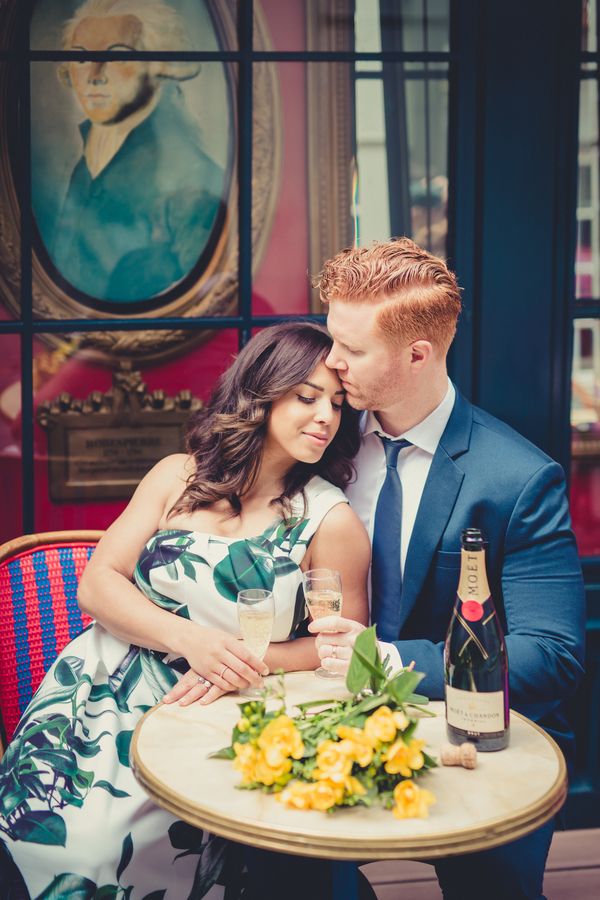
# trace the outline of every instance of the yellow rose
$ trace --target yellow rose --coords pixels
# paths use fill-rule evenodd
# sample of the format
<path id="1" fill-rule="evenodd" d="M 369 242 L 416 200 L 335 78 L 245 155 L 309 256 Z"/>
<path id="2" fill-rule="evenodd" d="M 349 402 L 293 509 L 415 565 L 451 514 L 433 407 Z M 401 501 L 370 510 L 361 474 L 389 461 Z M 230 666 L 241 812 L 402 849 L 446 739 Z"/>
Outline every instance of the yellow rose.
<path id="1" fill-rule="evenodd" d="M 424 764 L 424 758 L 422 753 L 422 749 L 425 745 L 426 741 L 422 740 L 413 739 L 408 743 L 410 755 L 409 760 L 409 765 L 412 770 L 418 770 L 422 768 Z"/>
<path id="2" fill-rule="evenodd" d="M 334 806 L 343 800 L 344 790 L 344 786 L 331 781 L 328 779 L 320 779 L 312 788 L 311 800 L 313 809 L 324 811 Z"/>
<path id="3" fill-rule="evenodd" d="M 255 780 L 265 785 L 270 786 L 278 782 L 291 771 L 292 765 L 291 759 L 288 757 L 281 759 L 273 765 L 269 761 L 265 752 L 261 750 L 258 754 L 254 768 L 254 772 Z"/>
<path id="4" fill-rule="evenodd" d="M 400 774 L 409 779 L 412 773 L 408 763 L 409 750 L 401 739 L 394 742 L 382 756 L 382 758 L 385 762 L 385 771 L 391 774 Z"/>
<path id="5" fill-rule="evenodd" d="M 348 794 L 353 794 L 358 796 L 362 796 L 366 793 L 366 789 L 356 777 L 351 775 L 347 777 L 345 786 Z"/>
<path id="6" fill-rule="evenodd" d="M 317 779 L 321 777 L 333 780 L 343 781 L 344 777 L 350 773 L 353 763 L 353 759 L 349 751 L 348 742 L 338 742 L 326 740 L 319 743 L 317 750 L 317 765 L 313 772 L 313 778 Z"/>
<path id="7" fill-rule="evenodd" d="M 304 746 L 299 733 L 293 721 L 287 715 L 282 715 L 269 722 L 262 732 L 258 740 L 258 746 L 264 751 L 265 757 L 269 765 L 276 768 L 281 766 L 282 762 L 290 756 L 295 759 L 300 759 L 304 752 Z"/>
<path id="8" fill-rule="evenodd" d="M 407 746 L 401 738 L 392 744 L 381 757 L 385 762 L 384 769 L 391 774 L 400 774 L 407 778 L 411 776 L 413 771 L 421 769 L 424 764 L 424 758 L 421 750 L 425 743 L 423 740 L 412 739 Z"/>
<path id="9" fill-rule="evenodd" d="M 400 710 L 398 710 L 393 713 L 394 722 L 398 730 L 404 731 L 409 725 L 409 721 L 406 715 Z"/>
<path id="10" fill-rule="evenodd" d="M 349 742 L 353 759 L 363 768 L 369 766 L 373 757 L 373 747 L 370 740 L 361 729 L 348 726 L 339 726 L 337 730 L 337 735 L 343 739 L 342 743 Z"/>
<path id="11" fill-rule="evenodd" d="M 242 784 L 246 785 L 256 781 L 255 770 L 255 766 L 258 754 L 256 747 L 249 743 L 240 744 L 236 742 L 233 747 L 236 755 L 232 765 L 242 774 Z"/>
<path id="12" fill-rule="evenodd" d="M 278 794 L 276 794 L 276 799 L 280 802 L 289 807 L 297 809 L 308 809 L 312 808 L 312 799 L 313 785 L 302 782 L 294 781 Z"/>
<path id="13" fill-rule="evenodd" d="M 407 780 L 399 783 L 394 790 L 394 795 L 395 805 L 393 811 L 394 816 L 400 819 L 411 818 L 428 818 L 428 807 L 436 802 L 435 796 L 430 791 L 420 788 L 411 781 Z"/>
<path id="14" fill-rule="evenodd" d="M 379 741 L 383 743 L 391 741 L 395 738 L 397 729 L 393 714 L 389 707 L 385 706 L 380 706 L 367 720 L 364 727 L 364 731 L 374 747 L 377 747 Z"/>

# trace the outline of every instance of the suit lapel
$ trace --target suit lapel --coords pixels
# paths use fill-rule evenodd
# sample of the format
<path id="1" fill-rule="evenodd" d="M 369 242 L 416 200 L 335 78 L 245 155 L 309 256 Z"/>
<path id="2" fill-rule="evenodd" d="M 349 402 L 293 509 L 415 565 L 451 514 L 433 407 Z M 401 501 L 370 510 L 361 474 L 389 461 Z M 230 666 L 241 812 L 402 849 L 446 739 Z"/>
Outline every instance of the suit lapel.
<path id="1" fill-rule="evenodd" d="M 457 391 L 454 407 L 433 459 L 420 502 L 408 549 L 404 570 L 401 609 L 401 628 L 406 621 L 422 588 L 433 558 L 456 501 L 465 474 L 455 463 L 455 458 L 468 450 L 472 424 L 472 406 Z"/>

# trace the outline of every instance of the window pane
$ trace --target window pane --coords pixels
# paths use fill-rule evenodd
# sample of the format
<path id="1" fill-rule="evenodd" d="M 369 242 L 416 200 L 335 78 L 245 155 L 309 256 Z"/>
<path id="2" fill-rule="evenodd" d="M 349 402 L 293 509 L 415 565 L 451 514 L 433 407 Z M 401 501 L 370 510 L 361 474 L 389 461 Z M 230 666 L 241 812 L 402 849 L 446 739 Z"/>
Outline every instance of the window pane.
<path id="1" fill-rule="evenodd" d="M 0 50 L 10 49 L 15 47 L 17 43 L 17 32 L 16 32 L 18 12 L 18 3 L 13 1 L 12 3 L 0 3 Z"/>
<path id="2" fill-rule="evenodd" d="M 360 191 L 358 198 L 357 218 L 358 222 L 358 239 L 361 243 L 376 239 L 387 239 L 390 235 L 389 198 L 389 186 L 387 172 L 386 128 L 384 104 L 384 87 L 382 79 L 358 79 L 356 83 L 356 133 L 357 163 Z M 368 179 L 368 173 L 379 173 L 379 177 Z"/>
<path id="3" fill-rule="evenodd" d="M 597 52 L 597 0 L 583 0 L 582 7 L 582 50 L 590 52 Z"/>
<path id="4" fill-rule="evenodd" d="M 586 79 L 581 82 L 579 128 L 579 181 L 577 214 L 578 224 L 578 234 L 576 258 L 576 297 L 600 297 L 600 191 L 598 137 L 598 85 L 596 80 Z"/>
<path id="5" fill-rule="evenodd" d="M 0 319 L 12 319 L 20 317 L 21 249 L 19 193 L 20 188 L 17 172 L 17 161 L 21 158 L 18 123 L 18 106 L 19 94 L 15 69 L 7 63 L 0 62 L 0 159 L 2 163 L 0 167 Z"/>
<path id="6" fill-rule="evenodd" d="M 30 35 L 31 48 L 35 50 L 50 50 L 79 48 L 103 50 L 106 46 L 92 46 L 104 37 L 97 27 L 97 18 L 104 15 L 111 18 L 110 29 L 120 29 L 109 37 L 111 43 L 123 44 L 134 49 L 153 51 L 208 51 L 237 48 L 237 0 L 167 0 L 160 4 L 137 4 L 143 14 L 135 15 L 136 22 L 126 21 L 108 10 L 105 14 L 94 9 L 95 24 L 89 24 L 92 13 L 85 15 L 83 0 L 38 0 L 31 20 Z"/>
<path id="7" fill-rule="evenodd" d="M 16 335 L 0 335 L 0 483 L 2 487 L 2 514 L 0 518 L 0 543 L 8 540 L 21 534 L 23 529 L 22 519 L 21 438 L 21 383 L 20 379 L 21 365 L 20 337 Z"/>
<path id="8" fill-rule="evenodd" d="M 575 331 L 573 363 L 571 421 L 572 429 L 572 465 L 571 506 L 574 528 L 577 536 L 580 555 L 600 555 L 600 319 L 580 319 L 574 321 Z"/>
<path id="9" fill-rule="evenodd" d="M 385 63 L 380 74 L 365 76 L 348 63 L 286 63 L 272 64 L 281 105 L 281 123 L 276 142 L 277 166 L 268 169 L 259 155 L 253 159 L 254 191 L 265 181 L 277 184 L 274 214 L 268 230 L 255 218 L 253 308 L 255 314 L 302 314 L 322 311 L 316 292 L 311 289 L 311 277 L 317 274 L 325 260 L 346 245 L 407 234 L 436 253 L 445 254 L 447 227 L 447 162 L 448 90 L 446 69 Z M 259 112 L 255 109 L 254 128 L 257 134 L 262 128 Z M 255 83 L 260 69 L 268 64 L 256 65 Z"/>
<path id="10" fill-rule="evenodd" d="M 273 187 L 273 208 L 263 210 L 259 219 L 257 208 L 253 209 L 253 313 L 260 315 L 287 314 L 305 314 L 309 309 L 308 271 L 309 267 L 307 133 L 306 110 L 306 65 L 298 63 L 259 63 L 254 66 L 254 86 L 266 85 L 276 98 L 279 114 L 277 127 L 270 137 L 266 134 L 260 105 L 255 105 L 253 127 L 255 137 L 253 160 L 253 192 L 262 191 L 269 182 Z"/>
<path id="11" fill-rule="evenodd" d="M 449 41 L 449 0 L 355 0 L 335 0 L 285 0 L 261 0 L 260 4 L 272 39 L 274 50 L 355 50 L 359 52 L 378 52 L 382 49 L 393 49 L 414 52 L 447 50 Z M 382 47 L 382 30 L 384 39 Z"/>
<path id="12" fill-rule="evenodd" d="M 37 531 L 67 528 L 104 528 L 120 513 L 136 485 L 157 459 L 182 449 L 180 441 L 192 398 L 206 401 L 218 375 L 227 367 L 238 348 L 238 333 L 233 330 L 203 332 L 202 343 L 182 354 L 162 359 L 140 360 L 133 368 L 109 367 L 93 342 L 93 335 L 42 335 L 34 357 L 36 431 L 35 436 L 35 526 Z M 112 333 L 105 336 L 117 344 L 121 335 Z"/>

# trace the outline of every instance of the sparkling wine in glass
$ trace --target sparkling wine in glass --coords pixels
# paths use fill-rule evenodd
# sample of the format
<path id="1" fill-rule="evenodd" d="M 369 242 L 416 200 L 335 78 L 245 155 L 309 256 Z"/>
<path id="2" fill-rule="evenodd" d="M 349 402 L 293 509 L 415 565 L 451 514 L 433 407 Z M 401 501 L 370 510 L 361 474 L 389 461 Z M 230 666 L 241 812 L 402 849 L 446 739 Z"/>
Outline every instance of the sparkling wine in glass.
<path id="1" fill-rule="evenodd" d="M 322 568 L 305 571 L 302 576 L 304 593 L 308 609 L 312 618 L 316 619 L 326 616 L 340 616 L 342 611 L 342 587 L 340 573 L 335 570 Z M 315 670 L 315 675 L 326 678 L 341 677 L 338 673 L 332 672 L 321 666 Z"/>
<path id="2" fill-rule="evenodd" d="M 272 591 L 264 589 L 245 589 L 238 592 L 237 601 L 238 619 L 244 643 L 248 649 L 259 659 L 263 659 L 271 639 L 274 621 L 274 600 Z M 242 696 L 256 698 L 261 696 L 260 688 L 248 688 L 239 692 Z"/>

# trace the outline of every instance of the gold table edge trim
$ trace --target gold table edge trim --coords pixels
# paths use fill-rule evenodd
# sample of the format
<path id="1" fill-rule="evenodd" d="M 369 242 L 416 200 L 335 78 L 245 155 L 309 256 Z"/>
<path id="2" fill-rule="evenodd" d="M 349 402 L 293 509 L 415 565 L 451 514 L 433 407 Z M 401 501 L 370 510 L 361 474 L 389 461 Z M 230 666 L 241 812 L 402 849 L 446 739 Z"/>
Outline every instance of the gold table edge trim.
<path id="1" fill-rule="evenodd" d="M 242 824 L 219 814 L 203 812 L 179 793 L 165 786 L 139 759 L 137 747 L 139 735 L 144 721 L 161 707 L 162 702 L 146 712 L 135 728 L 130 749 L 130 758 L 133 774 L 154 802 L 193 826 L 208 830 L 216 835 L 261 849 L 310 857 L 344 860 L 431 859 L 486 850 L 517 840 L 539 828 L 561 809 L 567 797 L 567 779 L 566 764 L 562 752 L 553 738 L 538 725 L 520 713 L 511 710 L 511 716 L 516 716 L 541 733 L 551 746 L 558 761 L 558 773 L 552 786 L 536 801 L 512 816 L 487 820 L 484 825 L 458 829 L 454 833 L 440 832 L 422 836 L 355 841 L 348 845 L 348 837 L 339 838 L 321 833 L 312 838 L 306 835 L 297 835 L 281 827 L 270 827 L 255 821 Z"/>

